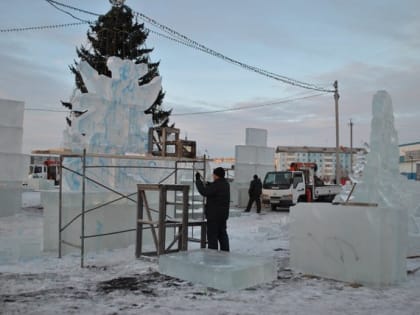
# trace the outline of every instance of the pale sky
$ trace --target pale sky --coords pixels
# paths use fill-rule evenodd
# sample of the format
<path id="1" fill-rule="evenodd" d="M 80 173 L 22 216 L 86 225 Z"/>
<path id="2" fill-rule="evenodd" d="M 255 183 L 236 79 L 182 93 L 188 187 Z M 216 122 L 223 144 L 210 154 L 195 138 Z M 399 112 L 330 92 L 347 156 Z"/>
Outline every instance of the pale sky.
<path id="1" fill-rule="evenodd" d="M 188 0 L 126 0 L 128 6 L 227 56 L 253 66 L 302 81 L 330 88 L 335 80 L 339 82 L 340 145 L 349 146 L 350 138 L 349 119 L 354 121 L 354 146 L 360 146 L 370 138 L 371 100 L 377 90 L 387 89 L 393 100 L 395 121 L 400 143 L 420 141 L 420 21 L 418 17 L 420 2 L 416 0 L 373 0 L 367 1 L 321 0 L 317 1 L 287 0 L 216 0 L 210 1 Z M 244 110 L 202 115 L 181 116 L 176 114 L 258 105 L 317 93 L 287 85 L 248 71 L 201 52 L 157 36 L 151 33 L 146 43 L 155 50 L 150 55 L 152 61 L 161 61 L 159 69 L 166 94 L 163 107 L 173 108 L 172 120 L 181 131 L 181 135 L 197 142 L 201 152 L 207 151 L 212 156 L 234 156 L 234 145 L 245 143 L 245 127 L 268 129 L 268 146 L 287 145 L 335 146 L 334 96 L 330 95 Z M 0 98 L 23 100 L 26 108 L 64 109 L 59 100 L 68 100 L 74 87 L 74 78 L 68 68 L 77 57 L 75 48 L 86 43 L 87 24 L 50 30 L 0 33 Z M 57 10 L 43 0 L 0 0 L 0 29 L 78 22 L 71 17 Z M 23 151 L 60 147 L 66 113 L 40 112 L 25 110 Z M 109 0 L 62 0 L 61 2 L 101 14 L 106 13 L 110 8 Z M 80 18 L 92 20 L 94 17 L 71 11 Z"/>

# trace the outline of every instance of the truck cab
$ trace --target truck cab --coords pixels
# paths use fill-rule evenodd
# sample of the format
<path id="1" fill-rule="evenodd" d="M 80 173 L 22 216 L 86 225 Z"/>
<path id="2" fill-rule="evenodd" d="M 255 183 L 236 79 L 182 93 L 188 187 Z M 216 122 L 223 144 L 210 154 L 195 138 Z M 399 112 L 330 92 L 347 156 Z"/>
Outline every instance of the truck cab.
<path id="1" fill-rule="evenodd" d="M 268 172 L 265 177 L 263 183 L 262 202 L 266 204 L 270 204 L 272 210 L 274 210 L 278 207 L 287 208 L 297 203 L 300 197 L 305 195 L 305 177 L 303 172 L 299 171 L 281 171 L 279 172 Z"/>
<path id="2" fill-rule="evenodd" d="M 267 172 L 263 182 L 262 201 L 265 204 L 270 204 L 272 210 L 278 209 L 276 207 L 287 208 L 300 202 L 305 202 L 320 201 L 331 202 L 334 198 L 336 194 L 340 193 L 341 189 L 341 185 L 325 185 L 323 181 L 316 176 L 317 166 L 315 163 L 291 163 L 290 170 L 284 171 Z"/>

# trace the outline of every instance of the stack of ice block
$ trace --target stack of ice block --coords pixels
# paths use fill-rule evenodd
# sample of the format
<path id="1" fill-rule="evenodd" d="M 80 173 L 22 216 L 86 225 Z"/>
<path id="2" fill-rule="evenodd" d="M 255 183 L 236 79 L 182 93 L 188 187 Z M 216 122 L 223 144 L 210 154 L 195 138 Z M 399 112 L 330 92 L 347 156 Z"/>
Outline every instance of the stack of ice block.
<path id="1" fill-rule="evenodd" d="M 17 209 L 21 208 L 21 190 L 22 184 L 25 174 L 25 157 L 22 153 L 23 121 L 24 103 L 17 101 L 0 99 L 0 201 L 0 217 L 13 215 Z"/>
<path id="2" fill-rule="evenodd" d="M 277 279 L 277 272 L 274 258 L 258 257 L 238 254 L 213 250 L 202 249 L 198 250 L 162 255 L 159 258 L 159 271 L 164 274 L 184 280 L 200 284 L 217 289 L 226 291 L 243 289 Z"/>
<path id="3" fill-rule="evenodd" d="M 236 200 L 238 206 L 242 207 L 246 206 L 248 199 L 248 192 L 249 184 L 255 174 L 256 174 L 263 180 L 266 173 L 274 170 L 274 148 L 267 147 L 267 130 L 251 128 L 246 128 L 246 145 L 239 145 L 235 146 L 235 176 L 233 188 L 234 188 L 233 196 L 236 196 Z"/>
<path id="4" fill-rule="evenodd" d="M 397 284 L 406 279 L 407 226 L 408 219 L 406 210 L 381 207 L 353 206 L 335 206 L 331 204 L 314 203 L 310 204 L 300 203 L 290 209 L 290 263 L 292 268 L 302 272 L 343 281 L 360 283 L 376 287 Z"/>

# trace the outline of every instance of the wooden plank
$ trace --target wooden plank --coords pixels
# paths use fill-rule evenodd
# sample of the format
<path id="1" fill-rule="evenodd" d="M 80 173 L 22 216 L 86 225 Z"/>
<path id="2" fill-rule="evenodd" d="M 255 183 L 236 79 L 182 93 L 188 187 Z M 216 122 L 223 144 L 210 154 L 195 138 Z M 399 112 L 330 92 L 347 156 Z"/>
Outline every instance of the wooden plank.
<path id="1" fill-rule="evenodd" d="M 189 193 L 189 186 L 185 185 L 183 189 L 183 212 L 182 217 L 181 238 L 181 246 L 180 250 L 186 251 L 188 248 L 188 223 L 189 215 L 188 211 Z"/>
<path id="2" fill-rule="evenodd" d="M 160 186 L 162 185 L 158 184 L 137 184 L 137 187 L 138 191 L 151 190 L 160 190 Z"/>
<path id="3" fill-rule="evenodd" d="M 144 190 L 140 190 L 140 195 L 141 193 L 143 200 L 144 198 L 144 202 L 146 209 L 146 213 L 148 220 L 152 222 L 153 221 L 152 218 L 151 212 L 149 207 L 145 192 Z M 151 225 L 151 229 L 152 235 L 156 248 L 158 248 L 158 240 L 156 232 L 154 225 Z M 160 231 L 160 226 L 158 222 L 158 227 Z"/>
<path id="4" fill-rule="evenodd" d="M 166 214 L 166 197 L 167 191 L 165 185 L 161 186 L 161 187 L 159 199 L 159 228 L 158 233 L 159 235 L 158 240 L 159 240 L 157 249 L 158 255 L 161 255 L 165 253 L 166 228 L 165 226 Z"/>

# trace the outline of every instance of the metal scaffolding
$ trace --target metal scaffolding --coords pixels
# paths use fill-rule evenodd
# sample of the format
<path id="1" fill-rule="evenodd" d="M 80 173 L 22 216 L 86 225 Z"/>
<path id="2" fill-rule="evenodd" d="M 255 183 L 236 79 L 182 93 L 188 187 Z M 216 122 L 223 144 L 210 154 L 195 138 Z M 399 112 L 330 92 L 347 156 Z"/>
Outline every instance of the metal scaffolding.
<path id="1" fill-rule="evenodd" d="M 81 267 L 84 267 L 85 251 L 85 240 L 91 238 L 137 231 L 135 227 L 128 229 L 99 234 L 86 235 L 85 230 L 85 217 L 87 213 L 98 210 L 104 207 L 120 200 L 126 199 L 136 204 L 137 200 L 132 198 L 137 194 L 137 191 L 128 194 L 120 191 L 116 188 L 111 187 L 87 175 L 87 170 L 91 168 L 139 168 L 166 169 L 173 170 L 156 184 L 160 185 L 172 177 L 174 178 L 174 183 L 178 185 L 178 174 L 180 170 L 192 172 L 191 177 L 194 178 L 195 171 L 202 171 L 206 176 L 206 157 L 192 159 L 188 158 L 148 156 L 128 155 L 88 154 L 85 149 L 82 153 L 73 153 L 69 152 L 59 153 L 60 164 L 59 171 L 60 176 L 59 181 L 59 205 L 58 228 L 58 257 L 62 258 L 62 246 L 65 245 L 80 249 L 81 259 Z M 66 223 L 63 223 L 63 171 L 68 171 L 80 177 L 82 182 L 81 193 L 82 199 L 82 203 L 80 212 Z M 86 209 L 86 184 L 89 182 L 102 188 L 119 196 L 115 198 L 88 209 Z M 145 161 L 170 161 L 174 162 L 173 166 L 166 166 L 122 165 L 122 163 L 117 163 L 117 165 L 97 165 L 89 164 L 87 160 L 91 158 L 116 159 L 119 161 L 130 160 Z M 79 218 L 81 219 L 81 226 L 80 245 L 67 242 L 62 239 L 62 233 Z M 81 172 L 64 165 L 64 159 L 77 158 L 81 159 L 82 164 L 82 168 Z M 194 196 L 195 188 L 192 184 L 192 201 L 188 204 L 191 208 L 190 216 L 194 217 Z M 188 241 L 200 241 L 202 244 L 202 238 L 199 240 L 193 238 L 193 229 Z M 192 166 L 190 167 L 179 166 L 183 164 L 188 164 Z M 201 217 L 204 221 L 204 210 Z M 203 207 L 205 201 L 201 201 Z M 195 226 L 192 223 L 191 229 Z"/>

